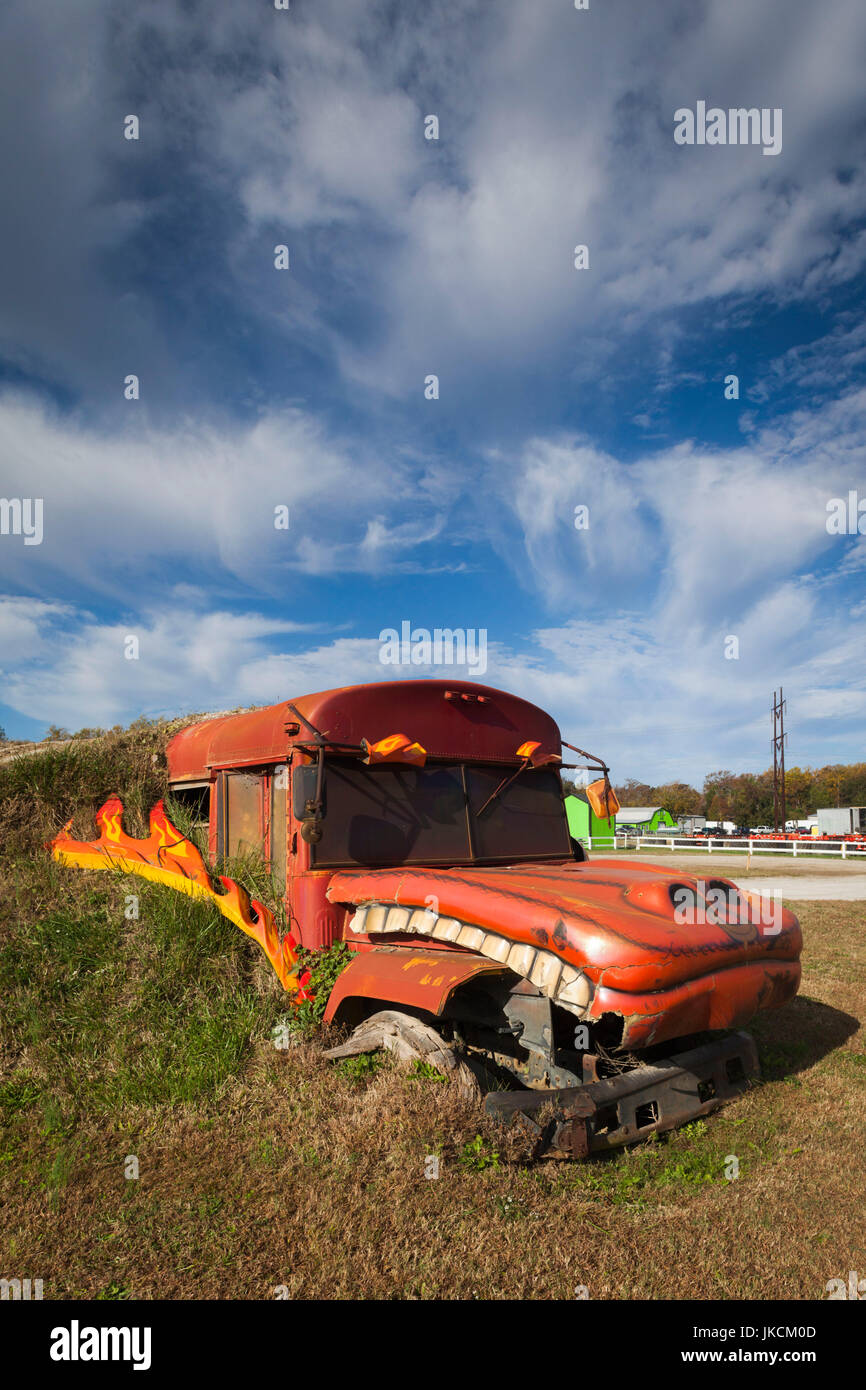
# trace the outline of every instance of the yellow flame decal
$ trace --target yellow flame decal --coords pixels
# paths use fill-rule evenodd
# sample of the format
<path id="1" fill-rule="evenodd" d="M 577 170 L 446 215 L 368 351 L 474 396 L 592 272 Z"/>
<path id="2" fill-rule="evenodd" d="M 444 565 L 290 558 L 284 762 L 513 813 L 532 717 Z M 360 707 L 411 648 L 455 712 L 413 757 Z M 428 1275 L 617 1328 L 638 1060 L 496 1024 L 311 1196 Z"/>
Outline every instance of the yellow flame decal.
<path id="1" fill-rule="evenodd" d="M 281 936 L 273 914 L 264 904 L 250 897 L 243 887 L 231 879 L 221 876 L 222 894 L 214 888 L 209 870 L 197 847 L 176 828 L 166 815 L 162 800 L 150 812 L 150 834 L 148 838 L 139 840 L 127 836 L 122 827 L 123 806 L 118 797 L 108 799 L 95 815 L 101 836 L 94 842 L 79 842 L 70 837 L 71 819 L 50 844 L 53 857 L 61 863 L 92 869 L 116 868 L 174 888 L 192 897 L 210 899 L 225 917 L 258 943 L 270 961 L 283 987 L 298 1000 L 311 998 L 306 988 L 310 974 L 297 975 L 297 943 L 289 933 Z"/>

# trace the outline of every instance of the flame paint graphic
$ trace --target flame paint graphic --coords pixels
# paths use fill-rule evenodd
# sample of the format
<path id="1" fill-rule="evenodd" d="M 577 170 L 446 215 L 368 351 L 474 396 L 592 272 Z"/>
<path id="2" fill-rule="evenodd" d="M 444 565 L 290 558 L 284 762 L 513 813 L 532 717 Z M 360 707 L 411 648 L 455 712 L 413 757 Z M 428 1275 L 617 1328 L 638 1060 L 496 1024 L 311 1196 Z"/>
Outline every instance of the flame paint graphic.
<path id="1" fill-rule="evenodd" d="M 222 915 L 255 940 L 266 954 L 283 986 L 297 1001 L 311 997 L 306 988 L 310 973 L 297 976 L 297 943 L 290 934 L 281 936 L 272 912 L 232 879 L 219 877 L 225 893 L 218 893 L 212 884 L 210 873 L 198 849 L 168 819 L 161 800 L 150 812 L 150 837 L 139 840 L 129 837 L 122 828 L 123 805 L 118 797 L 110 797 L 95 815 L 101 836 L 95 842 L 79 842 L 69 837 L 71 819 L 50 845 L 53 857 L 61 863 L 92 869 L 117 868 L 172 887 L 195 898 L 206 898 L 213 902 Z"/>
<path id="2" fill-rule="evenodd" d="M 362 760 L 367 765 L 384 762 L 398 762 L 407 763 L 422 767 L 425 765 L 427 753 L 421 745 L 400 734 L 394 734 L 371 744 L 366 738 L 361 740 L 362 749 L 365 755 Z"/>

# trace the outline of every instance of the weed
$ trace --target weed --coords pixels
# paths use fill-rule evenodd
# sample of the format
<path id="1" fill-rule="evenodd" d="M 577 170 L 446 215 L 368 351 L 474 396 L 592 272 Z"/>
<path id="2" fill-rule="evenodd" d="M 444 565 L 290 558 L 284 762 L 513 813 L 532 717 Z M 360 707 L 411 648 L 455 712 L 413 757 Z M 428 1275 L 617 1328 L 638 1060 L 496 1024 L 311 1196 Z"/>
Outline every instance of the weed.
<path id="1" fill-rule="evenodd" d="M 462 1167 L 470 1171 L 477 1172 L 488 1170 L 497 1171 L 500 1167 L 500 1157 L 499 1152 L 491 1147 L 481 1135 L 477 1134 L 474 1138 L 463 1145 L 458 1160 Z"/>
<path id="2" fill-rule="evenodd" d="M 42 1090 L 41 1085 L 34 1079 L 26 1075 L 20 1075 L 0 1084 L 0 1114 L 5 1124 L 20 1111 L 27 1109 L 39 1100 Z"/>
<path id="3" fill-rule="evenodd" d="M 388 1054 L 380 1052 L 364 1053 L 343 1059 L 335 1064 L 335 1070 L 354 1082 L 359 1083 L 370 1080 L 382 1070 L 389 1062 Z"/>
<path id="4" fill-rule="evenodd" d="M 300 1001 L 289 1026 L 303 1037 L 312 1037 L 321 1028 L 328 999 L 338 977 L 354 958 L 354 953 L 345 941 L 337 941 L 328 948 L 315 952 L 301 948 L 298 953 L 300 972 L 309 971 L 310 979 L 307 987 L 313 999 Z"/>
<path id="5" fill-rule="evenodd" d="M 406 1074 L 410 1079 L 428 1081 L 436 1083 L 447 1082 L 448 1078 L 431 1064 L 420 1058 L 416 1058 Z"/>
<path id="6" fill-rule="evenodd" d="M 514 1221 L 523 1218 L 527 1215 L 526 1207 L 519 1197 L 515 1197 L 512 1193 L 508 1193 L 503 1196 L 496 1198 L 494 1204 L 496 1210 L 502 1219 L 508 1221 Z"/>

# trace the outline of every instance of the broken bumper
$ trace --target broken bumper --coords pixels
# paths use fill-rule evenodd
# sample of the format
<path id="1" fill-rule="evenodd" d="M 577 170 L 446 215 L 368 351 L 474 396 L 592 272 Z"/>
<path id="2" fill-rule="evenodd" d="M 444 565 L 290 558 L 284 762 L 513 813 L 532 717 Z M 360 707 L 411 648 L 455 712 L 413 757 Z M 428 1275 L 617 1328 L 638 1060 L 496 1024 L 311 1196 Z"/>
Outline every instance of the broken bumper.
<path id="1" fill-rule="evenodd" d="M 709 1113 L 743 1093 L 761 1073 L 754 1041 L 748 1033 L 736 1032 L 727 1037 L 622 1074 L 577 1087 L 558 1090 L 490 1093 L 484 1105 L 489 1114 L 507 1124 L 517 1120 L 536 1140 L 536 1154 L 559 1153 L 575 1159 L 644 1139 L 651 1133 L 667 1131 Z"/>

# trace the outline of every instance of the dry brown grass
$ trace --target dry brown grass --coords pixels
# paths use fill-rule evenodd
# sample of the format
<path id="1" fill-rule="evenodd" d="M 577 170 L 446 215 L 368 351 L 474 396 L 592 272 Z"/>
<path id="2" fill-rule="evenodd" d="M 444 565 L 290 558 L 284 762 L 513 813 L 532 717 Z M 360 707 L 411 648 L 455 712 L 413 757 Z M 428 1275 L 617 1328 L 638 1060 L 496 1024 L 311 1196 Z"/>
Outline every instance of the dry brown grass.
<path id="1" fill-rule="evenodd" d="M 494 1128 L 443 1084 L 385 1068 L 364 1080 L 328 1066 L 309 1044 L 280 1053 L 259 1036 L 239 1073 L 196 1102 L 124 1106 L 113 1113 L 79 1102 L 74 1117 L 30 1106 L 8 1118 L 0 1145 L 1 1272 L 44 1279 L 46 1297 L 270 1298 L 283 1285 L 291 1298 L 571 1298 L 582 1284 L 593 1298 L 822 1298 L 828 1279 L 866 1268 L 864 1238 L 866 1046 L 860 1021 L 866 1011 L 866 910 L 856 903 L 800 904 L 806 939 L 803 988 L 795 1003 L 757 1022 L 766 1082 L 716 1116 L 660 1142 L 585 1165 L 554 1161 L 529 1164 L 516 1138 Z M 124 1179 L 124 1159 L 132 1153 L 140 1160 L 139 1180 Z M 440 1178 L 424 1178 L 425 1156 L 440 1155 Z M 725 1159 L 737 1155 L 742 1175 L 726 1182 Z"/>

